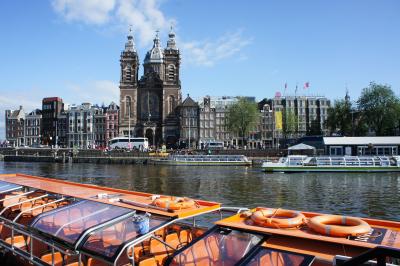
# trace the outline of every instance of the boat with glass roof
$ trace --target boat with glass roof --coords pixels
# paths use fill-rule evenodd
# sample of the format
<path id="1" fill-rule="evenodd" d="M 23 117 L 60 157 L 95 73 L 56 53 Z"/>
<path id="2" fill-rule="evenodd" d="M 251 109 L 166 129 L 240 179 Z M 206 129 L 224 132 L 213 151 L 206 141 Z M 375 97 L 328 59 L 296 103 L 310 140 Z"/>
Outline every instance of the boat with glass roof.
<path id="1" fill-rule="evenodd" d="M 170 155 L 170 156 L 163 158 L 152 159 L 152 162 L 156 164 L 167 165 L 173 165 L 196 166 L 250 166 L 253 162 L 243 155 Z"/>
<path id="2" fill-rule="evenodd" d="M 167 265 L 173 266 L 268 265 L 336 265 L 343 263 L 350 265 L 362 264 L 374 259 L 380 265 L 397 262 L 388 258 L 400 258 L 400 223 L 387 221 L 341 216 L 335 217 L 328 226 L 320 221 L 319 226 L 326 229 L 318 232 L 318 219 L 326 222 L 333 217 L 321 214 L 260 207 L 253 209 L 231 207 L 224 207 L 219 203 L 182 197 L 176 197 L 116 189 L 21 174 L 0 175 L 0 261 L 0 265 L 30 265 L 85 266 L 122 265 L 156 266 Z M 337 231 L 351 232 L 348 235 L 333 235 Z"/>
<path id="3" fill-rule="evenodd" d="M 277 162 L 269 161 L 262 163 L 262 169 L 267 172 L 346 172 L 400 172 L 400 156 L 324 156 L 319 156 L 313 157 L 302 155 L 288 155 L 290 156 L 280 158 Z"/>

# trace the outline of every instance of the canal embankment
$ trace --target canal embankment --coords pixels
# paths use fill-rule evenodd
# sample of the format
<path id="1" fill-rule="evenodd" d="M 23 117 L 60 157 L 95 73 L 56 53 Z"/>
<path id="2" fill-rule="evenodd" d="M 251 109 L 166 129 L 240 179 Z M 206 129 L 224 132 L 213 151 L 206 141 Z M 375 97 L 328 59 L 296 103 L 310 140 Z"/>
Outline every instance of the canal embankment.
<path id="1" fill-rule="evenodd" d="M 105 164 L 145 164 L 150 163 L 152 158 L 156 158 L 147 152 L 120 150 L 103 151 L 101 150 L 89 150 L 67 149 L 23 148 L 4 148 L 0 150 L 0 160 L 8 162 L 37 162 L 60 163 L 82 163 Z M 270 150 L 218 150 L 212 151 L 212 154 L 227 155 L 246 155 L 253 163 L 253 165 L 259 165 L 266 160 L 273 160 L 287 154 L 287 150 Z M 207 153 L 206 151 L 200 150 L 195 150 L 190 153 L 197 154 Z M 177 151 L 172 152 L 177 153 Z"/>

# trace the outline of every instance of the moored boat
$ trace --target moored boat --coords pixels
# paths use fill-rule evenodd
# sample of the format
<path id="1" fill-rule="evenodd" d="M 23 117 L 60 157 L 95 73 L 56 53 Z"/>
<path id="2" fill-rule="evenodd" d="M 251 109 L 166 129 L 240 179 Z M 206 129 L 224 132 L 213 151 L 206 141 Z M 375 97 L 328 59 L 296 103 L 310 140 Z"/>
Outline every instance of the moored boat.
<path id="1" fill-rule="evenodd" d="M 341 157 L 337 156 L 333 157 L 323 156 L 317 157 L 313 157 L 297 155 L 291 155 L 289 156 L 280 158 L 279 161 L 275 162 L 270 161 L 262 163 L 262 169 L 267 172 L 288 172 L 286 173 L 295 172 L 400 172 L 400 156 L 368 156 L 359 157 L 357 156 L 347 156 Z"/>
<path id="2" fill-rule="evenodd" d="M 175 165 L 196 166 L 249 166 L 253 163 L 246 156 L 242 155 L 171 155 L 165 158 L 152 159 L 151 161 L 156 164 L 167 165 Z"/>
<path id="3" fill-rule="evenodd" d="M 263 265 L 353 265 L 371 265 L 366 262 L 373 260 L 380 265 L 399 264 L 394 258 L 400 258 L 400 223 L 380 220 L 259 207 L 254 209 L 221 207 L 219 203 L 180 197 L 176 197 L 108 188 L 19 174 L 0 175 L 0 247 L 3 255 L 0 259 L 0 265 L 27 265 L 88 266 L 119 265 L 159 266 L 164 265 L 178 266 Z M 208 229 L 205 225 L 199 226 L 197 222 L 209 220 L 215 214 L 216 223 Z M 221 219 L 221 214 L 228 218 Z"/>

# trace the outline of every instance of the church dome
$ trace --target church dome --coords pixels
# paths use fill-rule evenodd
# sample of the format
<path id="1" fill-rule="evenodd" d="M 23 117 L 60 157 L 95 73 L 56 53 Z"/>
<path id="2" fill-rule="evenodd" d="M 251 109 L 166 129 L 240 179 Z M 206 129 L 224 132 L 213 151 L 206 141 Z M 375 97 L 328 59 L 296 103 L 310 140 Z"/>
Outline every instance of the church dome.
<path id="1" fill-rule="evenodd" d="M 160 44 L 160 40 L 157 32 L 156 36 L 154 40 L 154 44 L 152 49 L 146 53 L 144 64 L 150 63 L 163 63 L 163 51 Z"/>

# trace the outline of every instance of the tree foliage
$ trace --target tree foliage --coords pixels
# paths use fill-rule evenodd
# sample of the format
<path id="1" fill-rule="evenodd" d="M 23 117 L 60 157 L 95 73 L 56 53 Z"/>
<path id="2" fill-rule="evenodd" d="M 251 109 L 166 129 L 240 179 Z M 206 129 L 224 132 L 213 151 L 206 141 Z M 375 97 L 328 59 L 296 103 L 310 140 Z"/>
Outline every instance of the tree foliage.
<path id="1" fill-rule="evenodd" d="M 251 102 L 245 98 L 239 98 L 238 102 L 237 102 L 230 106 L 227 115 L 227 126 L 230 132 L 237 135 L 244 140 L 244 138 L 248 135 L 249 131 L 255 127 L 255 124 L 258 118 L 258 112 L 256 103 Z"/>
<path id="2" fill-rule="evenodd" d="M 285 109 L 283 113 L 283 126 L 282 131 L 284 136 L 287 137 L 292 135 L 298 132 L 298 119 L 295 113 L 290 109 Z"/>
<path id="3" fill-rule="evenodd" d="M 326 124 L 331 133 L 339 133 L 340 135 L 347 136 L 351 135 L 352 131 L 352 123 L 354 122 L 352 118 L 352 111 L 354 115 L 354 111 L 351 102 L 344 100 L 336 100 L 333 106 L 328 109 L 328 116 Z"/>
<path id="4" fill-rule="evenodd" d="M 307 135 L 311 136 L 322 135 L 322 131 L 320 121 L 321 120 L 315 119 L 311 121 L 311 124 L 308 130 L 307 131 Z"/>
<path id="5" fill-rule="evenodd" d="M 395 134 L 399 126 L 400 114 L 400 101 L 388 85 L 383 85 L 372 82 L 367 88 L 364 88 L 361 95 L 357 101 L 357 107 L 353 106 L 350 101 L 342 100 L 335 101 L 334 105 L 328 111 L 328 116 L 326 124 L 331 133 L 338 133 L 344 136 L 349 136 L 353 135 L 358 136 L 364 136 L 369 130 L 373 132 L 378 136 L 391 135 Z"/>
<path id="6" fill-rule="evenodd" d="M 362 112 L 364 121 L 369 127 L 378 136 L 391 135 L 395 133 L 395 129 L 399 126 L 400 112 L 400 106 L 399 99 L 395 95 L 390 86 L 378 84 L 371 82 L 367 88 L 364 88 L 360 97 L 357 102 L 359 110 Z"/>

